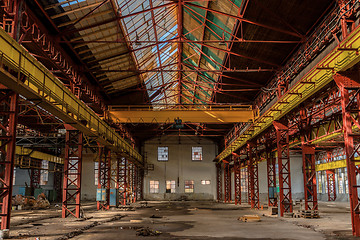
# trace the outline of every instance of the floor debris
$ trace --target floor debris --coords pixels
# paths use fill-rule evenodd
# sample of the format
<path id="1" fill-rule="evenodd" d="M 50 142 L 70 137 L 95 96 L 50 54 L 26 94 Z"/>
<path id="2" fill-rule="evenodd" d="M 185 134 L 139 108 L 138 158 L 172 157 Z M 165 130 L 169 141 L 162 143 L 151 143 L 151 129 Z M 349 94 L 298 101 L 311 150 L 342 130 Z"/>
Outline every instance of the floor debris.
<path id="1" fill-rule="evenodd" d="M 37 199 L 34 199 L 36 198 L 32 196 L 28 196 L 16 195 L 12 200 L 12 205 L 15 206 L 20 206 L 19 209 L 29 210 L 40 209 L 46 209 L 50 207 L 50 203 L 47 199 L 44 193 L 42 193 L 38 195 Z"/>
<path id="2" fill-rule="evenodd" d="M 238 218 L 239 221 L 248 222 L 258 222 L 260 221 L 260 217 L 257 215 L 245 215 L 243 216 Z"/>
<path id="3" fill-rule="evenodd" d="M 139 236 L 159 236 L 162 232 L 150 229 L 151 228 L 145 227 L 147 228 L 141 228 L 137 230 L 136 231 L 136 235 Z"/>

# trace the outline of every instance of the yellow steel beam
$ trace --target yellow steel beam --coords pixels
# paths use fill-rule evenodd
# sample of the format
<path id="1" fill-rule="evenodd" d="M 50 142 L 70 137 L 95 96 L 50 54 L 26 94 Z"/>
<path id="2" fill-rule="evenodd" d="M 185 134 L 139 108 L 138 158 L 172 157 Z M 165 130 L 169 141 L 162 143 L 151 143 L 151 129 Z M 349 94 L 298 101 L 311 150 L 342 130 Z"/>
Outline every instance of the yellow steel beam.
<path id="1" fill-rule="evenodd" d="M 32 101 L 52 114 L 61 119 L 64 123 L 69 124 L 89 136 L 95 137 L 98 143 L 109 148 L 118 153 L 128 156 L 133 162 L 142 164 L 142 156 L 104 121 L 84 103 L 79 99 L 66 87 L 48 70 L 33 57 L 26 50 L 7 34 L 4 30 L 0 28 L 0 83 L 20 94 L 29 100 Z M 9 74 L 10 69 L 16 74 Z"/>
<path id="2" fill-rule="evenodd" d="M 63 158 L 54 156 L 49 154 L 38 151 L 35 151 L 31 149 L 19 146 L 16 146 L 16 151 L 15 153 L 20 156 L 29 156 L 29 157 L 47 161 L 56 163 L 63 164 Z"/>
<path id="3" fill-rule="evenodd" d="M 251 131 L 247 130 L 217 156 L 217 159 L 221 160 L 229 156 L 234 151 L 240 148 L 249 140 L 258 135 L 266 129 L 271 126 L 273 121 L 279 119 L 288 113 L 309 97 L 311 96 L 327 84 L 333 80 L 333 75 L 339 71 L 344 71 L 360 61 L 360 55 L 354 49 L 360 49 L 360 28 L 358 27 L 348 36 L 334 49 L 305 75 L 286 93 L 261 116 L 254 123 Z M 344 49 L 352 49 L 348 51 L 344 51 Z"/>
<path id="4" fill-rule="evenodd" d="M 175 118 L 180 118 L 182 122 L 205 123 L 224 123 L 247 122 L 254 119 L 254 115 L 251 106 L 232 106 L 210 107 L 203 106 L 199 108 L 177 109 L 153 109 L 149 107 L 140 107 L 112 106 L 109 110 L 110 116 L 121 122 L 142 123 L 173 123 Z"/>

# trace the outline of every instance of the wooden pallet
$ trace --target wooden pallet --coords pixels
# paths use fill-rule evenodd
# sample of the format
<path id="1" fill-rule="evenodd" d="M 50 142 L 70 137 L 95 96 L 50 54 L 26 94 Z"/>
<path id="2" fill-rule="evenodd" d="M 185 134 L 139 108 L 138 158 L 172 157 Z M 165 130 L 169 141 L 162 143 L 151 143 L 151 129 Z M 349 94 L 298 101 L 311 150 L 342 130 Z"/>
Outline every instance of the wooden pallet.
<path id="1" fill-rule="evenodd" d="M 300 212 L 299 210 L 299 215 L 303 218 L 318 218 L 320 217 L 319 214 L 318 210 L 301 210 Z"/>

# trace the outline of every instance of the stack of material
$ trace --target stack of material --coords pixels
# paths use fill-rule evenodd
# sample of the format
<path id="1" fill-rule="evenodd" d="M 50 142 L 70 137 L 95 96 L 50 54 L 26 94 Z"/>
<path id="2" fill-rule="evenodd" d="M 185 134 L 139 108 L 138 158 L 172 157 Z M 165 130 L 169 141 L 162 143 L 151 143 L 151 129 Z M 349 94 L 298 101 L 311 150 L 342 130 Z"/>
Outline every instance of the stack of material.
<path id="1" fill-rule="evenodd" d="M 22 206 L 22 209 L 26 210 L 39 209 L 46 209 L 50 207 L 50 204 L 46 197 L 44 193 L 42 193 L 38 195 L 37 199 L 31 196 L 27 196 L 17 195 L 12 199 L 12 205 L 15 206 Z"/>
<path id="2" fill-rule="evenodd" d="M 320 217 L 319 214 L 318 210 L 301 210 L 300 209 L 299 214 L 302 218 L 318 218 Z"/>
<path id="3" fill-rule="evenodd" d="M 245 215 L 243 216 L 238 218 L 239 221 L 248 222 L 258 222 L 260 221 L 260 217 L 257 215 Z"/>

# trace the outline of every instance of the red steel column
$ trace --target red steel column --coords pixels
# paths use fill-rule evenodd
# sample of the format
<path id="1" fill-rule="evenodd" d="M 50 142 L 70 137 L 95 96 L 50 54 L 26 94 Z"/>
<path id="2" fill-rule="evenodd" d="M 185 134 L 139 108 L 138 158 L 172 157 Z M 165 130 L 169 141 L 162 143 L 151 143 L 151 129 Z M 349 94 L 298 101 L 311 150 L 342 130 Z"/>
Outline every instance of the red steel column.
<path id="1" fill-rule="evenodd" d="M 132 201 L 133 203 L 136 202 L 137 186 L 137 166 L 134 164 L 132 164 Z"/>
<path id="2" fill-rule="evenodd" d="M 245 199 L 248 199 L 248 184 L 247 186 L 248 179 L 248 172 L 245 161 L 244 163 L 243 161 L 240 165 L 243 169 L 240 169 L 240 178 L 241 186 L 244 186 L 241 189 L 242 194 Z M 241 202 L 243 201 L 241 198 Z"/>
<path id="3" fill-rule="evenodd" d="M 291 184 L 290 167 L 289 144 L 289 131 L 288 127 L 278 122 L 274 121 L 273 120 L 273 124 L 276 130 L 277 144 L 278 163 L 279 175 L 279 198 L 280 216 L 284 216 L 284 213 L 292 213 L 293 211 L 292 203 Z"/>
<path id="4" fill-rule="evenodd" d="M 318 210 L 317 191 L 316 177 L 315 164 L 315 147 L 310 145 L 302 144 L 302 148 L 303 170 L 304 183 L 305 203 L 305 210 Z"/>
<path id="5" fill-rule="evenodd" d="M 333 169 L 329 169 L 331 170 L 326 170 L 327 183 L 328 197 L 328 201 L 335 201 L 336 199 L 336 192 L 335 175 L 335 170 Z M 327 162 L 331 162 L 332 160 L 332 152 L 328 151 L 326 160 Z"/>
<path id="6" fill-rule="evenodd" d="M 143 186 L 144 170 L 141 168 L 137 168 L 137 187 L 136 200 L 138 201 L 143 199 Z"/>
<path id="7" fill-rule="evenodd" d="M 18 98 L 19 98 L 18 94 L 6 88 L 2 85 L 0 85 L 0 143 L 1 141 L 0 148 L 0 195 L 1 217 L 1 229 L 10 229 L 10 220 L 12 199 L 13 177 L 15 157 L 16 137 L 16 131 L 18 115 Z M 16 0 L 12 1 L 4 2 L 2 4 L 4 15 L 2 26 L 15 40 L 19 40 L 19 20 L 20 22 L 22 0 Z M 8 12 L 10 14 L 5 17 Z"/>
<path id="8" fill-rule="evenodd" d="M 99 162 L 98 167 L 99 165 L 98 174 L 98 189 L 103 189 L 101 190 L 105 192 L 105 200 L 101 201 L 97 201 L 97 209 L 100 210 L 105 210 L 109 209 L 110 202 L 110 198 L 111 176 L 111 151 L 103 147 L 99 147 Z"/>
<path id="9" fill-rule="evenodd" d="M 224 163 L 224 202 L 227 203 L 231 202 L 231 175 L 230 166 L 228 162 Z"/>
<path id="10" fill-rule="evenodd" d="M 77 218 L 80 218 L 80 208 L 81 186 L 81 178 L 82 160 L 83 140 L 83 136 L 81 132 L 75 129 L 69 125 L 65 124 L 66 131 L 66 135 L 65 150 L 63 182 L 62 211 L 62 217 L 65 218 L 70 215 L 72 215 Z"/>
<path id="11" fill-rule="evenodd" d="M 127 168 L 126 159 L 123 157 L 122 157 L 118 160 L 120 161 L 118 178 L 119 194 L 119 203 L 122 205 L 126 205 L 127 183 Z"/>
<path id="12" fill-rule="evenodd" d="M 251 191 L 250 182 L 250 169 L 249 164 L 247 167 L 247 196 L 249 206 L 251 203 L 251 194 L 250 189 Z M 248 163 L 249 163 L 250 160 L 248 160 Z"/>
<path id="13" fill-rule="evenodd" d="M 253 143 L 247 143 L 249 158 L 248 170 L 249 176 L 249 191 L 251 208 L 255 208 L 259 209 L 260 207 L 259 194 L 258 173 L 258 161 L 257 157 L 258 154 L 255 147 L 255 153 L 253 153 Z"/>
<path id="14" fill-rule="evenodd" d="M 62 165 L 56 163 L 55 165 L 54 180 L 54 189 L 56 193 L 56 201 L 61 201 L 62 197 L 62 183 L 63 175 L 62 177 L 63 169 Z"/>
<path id="15" fill-rule="evenodd" d="M 311 115 L 308 116 L 305 108 L 300 108 L 300 136 L 302 144 L 302 150 L 303 172 L 304 183 L 305 205 L 305 210 L 318 210 L 317 191 L 316 177 L 315 162 L 315 146 L 306 143 L 311 139 Z"/>
<path id="16" fill-rule="evenodd" d="M 351 76 L 351 78 L 338 73 L 333 76 L 335 81 L 339 88 L 341 93 L 341 102 L 343 121 L 344 140 L 346 156 L 348 179 L 350 206 L 352 225 L 352 231 L 354 236 L 360 236 L 360 203 L 358 195 L 358 189 L 360 186 L 357 182 L 356 176 L 360 172 L 358 167 L 355 164 L 355 155 L 359 155 L 359 144 L 360 138 L 359 134 L 353 131 L 352 127 L 355 125 L 359 126 L 360 100 L 359 92 L 360 88 L 358 74 L 357 70 L 352 77 L 350 73 L 343 73 Z M 349 94 L 355 90 L 355 94 L 350 98 Z"/>
<path id="17" fill-rule="evenodd" d="M 235 194 L 235 204 L 238 205 L 238 204 L 241 205 L 241 178 L 240 173 L 241 169 L 240 164 L 240 159 L 236 158 L 235 157 L 234 164 L 234 176 Z"/>
<path id="18" fill-rule="evenodd" d="M 127 197 L 127 202 L 131 203 L 132 202 L 133 190 L 133 174 L 132 167 L 133 167 L 131 162 L 129 160 L 127 163 L 128 170 L 127 179 L 127 194 L 126 199 Z"/>
<path id="19" fill-rule="evenodd" d="M 1 151 L 0 158 L 0 195 L 1 217 L 1 229 L 10 229 L 10 221 L 11 207 L 12 195 L 13 173 L 15 157 L 16 132 L 18 109 L 18 95 L 0 85 L 0 92 L 1 96 L 0 101 L 0 113 L 1 117 L 0 124 L 0 137 L 1 141 L 0 150 Z"/>
<path id="20" fill-rule="evenodd" d="M 35 188 L 39 188 L 40 184 L 41 171 L 40 169 L 32 168 L 31 167 L 30 174 L 30 183 L 31 193 L 33 196 Z"/>
<path id="21" fill-rule="evenodd" d="M 222 165 L 221 163 L 217 163 L 216 166 L 216 175 L 217 197 L 217 201 L 219 201 L 219 202 L 223 200 L 222 195 Z"/>
<path id="22" fill-rule="evenodd" d="M 276 160 L 274 156 L 274 154 L 271 150 L 270 146 L 267 144 L 266 148 L 266 152 L 267 168 L 268 188 L 268 206 L 271 207 L 277 207 L 277 202 L 276 183 Z"/>

